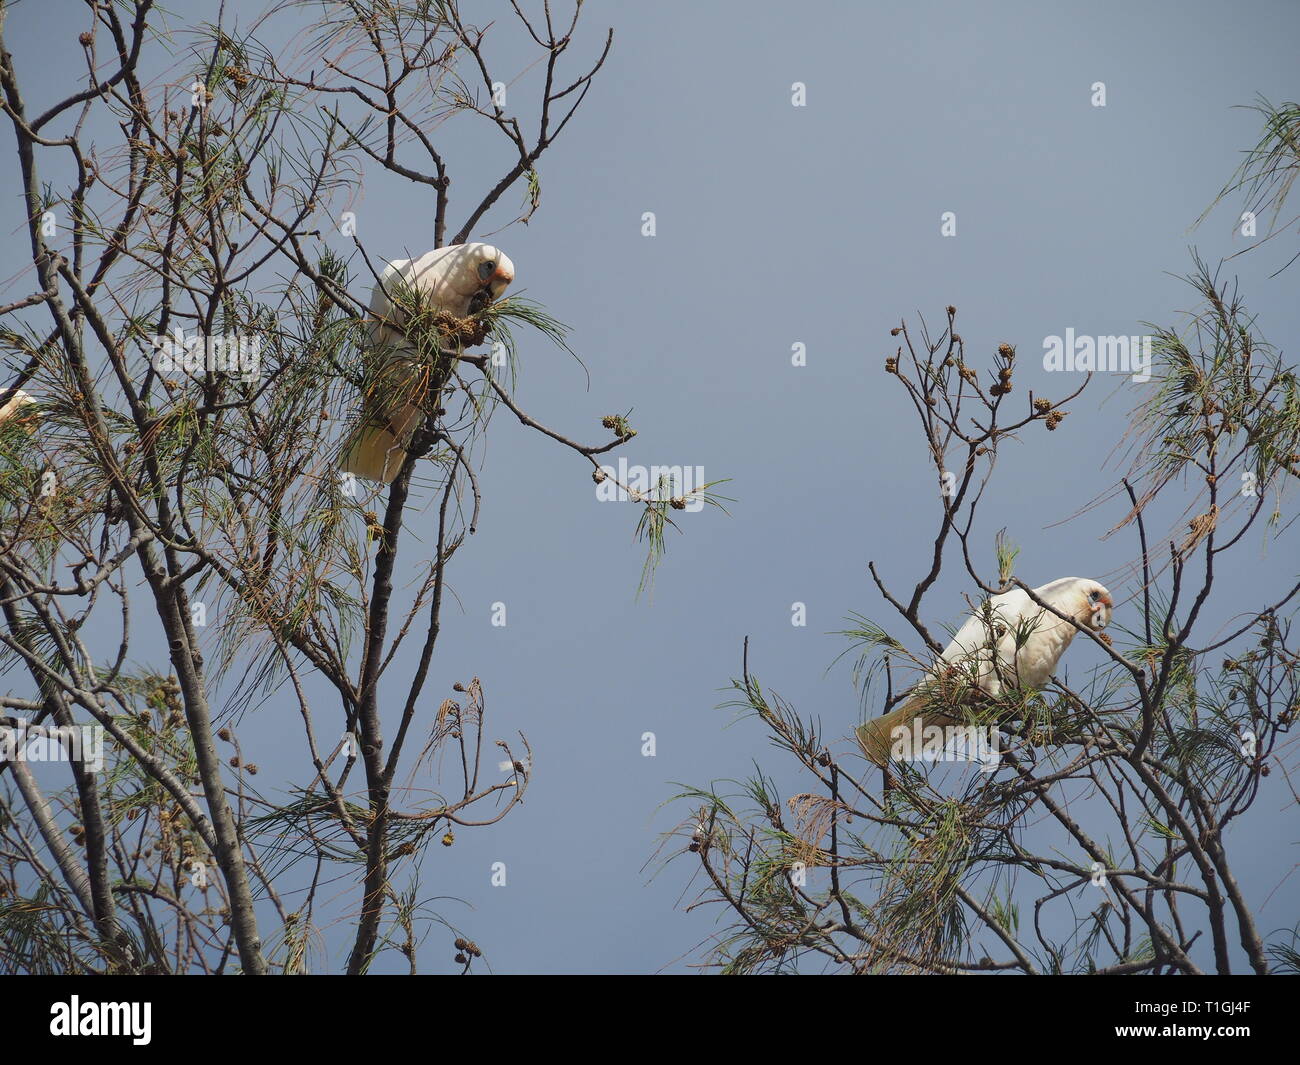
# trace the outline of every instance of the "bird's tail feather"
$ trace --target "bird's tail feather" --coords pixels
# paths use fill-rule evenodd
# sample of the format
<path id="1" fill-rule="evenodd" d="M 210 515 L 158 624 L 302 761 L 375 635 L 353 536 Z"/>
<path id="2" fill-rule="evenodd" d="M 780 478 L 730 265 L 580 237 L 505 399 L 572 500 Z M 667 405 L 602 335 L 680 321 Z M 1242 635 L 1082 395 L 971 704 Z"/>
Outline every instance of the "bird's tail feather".
<path id="1" fill-rule="evenodd" d="M 342 453 L 342 470 L 359 477 L 388 484 L 396 477 L 406 458 L 406 446 L 424 411 L 419 405 L 406 404 L 395 415 L 378 425 L 365 421 L 354 430 Z"/>
<path id="2" fill-rule="evenodd" d="M 919 724 L 920 730 L 932 725 L 946 726 L 954 723 L 953 719 L 945 715 L 932 712 L 922 712 L 930 698 L 926 695 L 918 695 L 909 699 L 890 713 L 870 720 L 857 729 L 858 741 L 866 757 L 876 765 L 884 768 L 893 761 L 893 749 L 897 738 L 894 733 L 896 729 L 905 729 L 910 733 Z"/>

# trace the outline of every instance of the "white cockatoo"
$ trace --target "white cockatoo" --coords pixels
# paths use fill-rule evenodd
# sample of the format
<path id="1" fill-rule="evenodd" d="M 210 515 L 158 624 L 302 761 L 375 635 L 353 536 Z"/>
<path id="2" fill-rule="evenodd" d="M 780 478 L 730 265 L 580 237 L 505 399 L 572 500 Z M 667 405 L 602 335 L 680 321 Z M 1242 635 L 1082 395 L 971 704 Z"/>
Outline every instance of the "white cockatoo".
<path id="1" fill-rule="evenodd" d="M 342 471 L 390 484 L 406 458 L 406 445 L 425 415 L 429 376 L 420 368 L 415 345 L 399 329 L 406 314 L 397 304 L 401 291 L 417 297 L 422 311 L 443 312 L 464 319 L 500 297 L 514 279 L 514 263 L 497 248 L 480 242 L 441 247 L 419 258 L 391 262 L 382 273 L 370 300 L 372 344 L 392 351 L 376 381 L 370 384 L 363 399 L 362 419 L 343 448 Z"/>
<path id="2" fill-rule="evenodd" d="M 37 415 L 34 409 L 36 402 L 28 393 L 21 389 L 0 389 L 0 426 L 13 420 L 17 424 L 22 424 L 30 428 L 34 427 Z"/>
<path id="3" fill-rule="evenodd" d="M 912 729 L 916 718 L 921 717 L 921 726 L 951 721 L 943 715 L 923 713 L 929 700 L 939 698 L 936 691 L 947 677 L 957 689 L 977 688 L 992 697 L 1012 688 L 1041 688 L 1047 684 L 1078 628 L 1037 605 L 1024 590 L 1017 589 L 991 597 L 987 604 L 968 618 L 910 698 L 892 712 L 869 721 L 857 730 L 866 757 L 883 768 L 889 760 L 896 728 Z M 1109 591 L 1095 580 L 1067 576 L 1034 589 L 1034 596 L 1089 630 L 1100 631 L 1109 623 L 1114 603 Z"/>

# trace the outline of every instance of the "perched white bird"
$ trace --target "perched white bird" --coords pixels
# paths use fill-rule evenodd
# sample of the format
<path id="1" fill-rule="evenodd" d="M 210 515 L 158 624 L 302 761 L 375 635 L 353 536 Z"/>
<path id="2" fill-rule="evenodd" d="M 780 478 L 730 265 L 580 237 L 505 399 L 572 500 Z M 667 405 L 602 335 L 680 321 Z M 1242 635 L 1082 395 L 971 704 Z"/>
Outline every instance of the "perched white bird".
<path id="1" fill-rule="evenodd" d="M 36 402 L 28 393 L 21 389 L 0 390 L 0 418 L 0 426 L 13 419 L 18 424 L 24 424 L 30 429 L 34 426 L 37 415 L 31 408 L 35 407 Z"/>
<path id="2" fill-rule="evenodd" d="M 1024 590 L 1016 589 L 990 598 L 988 616 L 982 609 L 970 615 L 912 696 L 893 712 L 869 721 L 858 729 L 859 740 L 867 757 L 882 768 L 889 761 L 896 728 L 912 730 L 918 717 L 921 725 L 952 723 L 950 717 L 922 712 L 946 677 L 958 688 L 976 688 L 995 697 L 1005 688 L 1041 688 L 1049 682 L 1063 653 L 1079 630 L 1036 604 Z M 1114 603 L 1109 591 L 1095 580 L 1067 576 L 1034 589 L 1036 597 L 1090 630 L 1100 631 L 1109 623 Z"/>
<path id="3" fill-rule="evenodd" d="M 418 296 L 422 310 L 439 311 L 461 318 L 474 314 L 502 295 L 514 278 L 514 267 L 509 258 L 495 247 L 481 242 L 443 247 L 414 260 L 397 260 L 387 265 L 374 289 L 370 303 L 372 344 L 392 350 L 378 381 L 371 383 L 363 400 L 364 416 L 343 449 L 342 470 L 361 477 L 389 484 L 405 462 L 407 444 L 424 416 L 429 382 L 427 368 L 419 365 L 415 345 L 398 329 L 406 315 L 395 303 L 400 291 Z"/>

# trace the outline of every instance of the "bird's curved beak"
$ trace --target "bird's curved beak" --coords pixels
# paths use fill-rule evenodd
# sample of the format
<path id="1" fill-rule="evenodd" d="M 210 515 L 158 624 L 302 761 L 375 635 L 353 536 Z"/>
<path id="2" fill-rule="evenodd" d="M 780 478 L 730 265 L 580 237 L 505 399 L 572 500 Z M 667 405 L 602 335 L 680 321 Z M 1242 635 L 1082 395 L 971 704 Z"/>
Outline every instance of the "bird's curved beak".
<path id="1" fill-rule="evenodd" d="M 1103 597 L 1090 606 L 1090 627 L 1097 630 L 1105 629 L 1111 618 L 1113 603 L 1109 597 Z"/>
<path id="2" fill-rule="evenodd" d="M 503 264 L 498 266 L 488 280 L 488 286 L 494 299 L 499 298 L 514 279 L 513 271 Z"/>

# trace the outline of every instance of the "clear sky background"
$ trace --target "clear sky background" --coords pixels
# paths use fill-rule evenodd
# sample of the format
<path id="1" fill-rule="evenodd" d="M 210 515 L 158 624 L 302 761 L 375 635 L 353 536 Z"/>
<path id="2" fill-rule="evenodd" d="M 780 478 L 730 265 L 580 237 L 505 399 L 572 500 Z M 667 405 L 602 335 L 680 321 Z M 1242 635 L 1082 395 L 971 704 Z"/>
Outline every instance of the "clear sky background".
<path id="1" fill-rule="evenodd" d="M 897 590 L 924 572 L 940 506 L 910 404 L 882 367 L 901 317 L 939 325 L 953 303 L 970 358 L 982 367 L 1000 342 L 1019 346 L 1018 394 L 1065 395 L 1079 381 L 1041 370 L 1042 338 L 1055 333 L 1133 334 L 1192 305 L 1190 246 L 1213 262 L 1245 246 L 1233 233 L 1236 199 L 1191 231 L 1258 133 L 1258 116 L 1232 105 L 1296 99 L 1300 9 L 1293 3 L 1002 4 L 732 3 L 587 3 L 570 61 L 576 69 L 614 26 L 615 48 L 578 115 L 541 161 L 542 204 L 533 221 L 490 238 L 512 256 L 521 289 L 566 323 L 592 377 L 541 339 L 525 343 L 517 399 L 537 418 L 572 437 L 603 442 L 600 416 L 633 408 L 630 463 L 700 465 L 736 503 L 681 517 L 650 597 L 634 597 L 645 549 L 633 543 L 635 505 L 597 502 L 587 463 L 500 413 L 484 450 L 480 531 L 457 555 L 428 697 L 429 720 L 455 680 L 483 679 L 492 735 L 528 734 L 537 760 L 526 803 L 495 828 L 461 832 L 453 849 L 432 848 L 423 868 L 424 895 L 477 941 L 496 972 L 682 972 L 715 926 L 711 912 L 681 913 L 687 863 L 657 873 L 651 854 L 685 809 L 659 809 L 680 782 L 704 784 L 779 764 L 760 726 L 719 709 L 746 636 L 759 678 L 841 736 L 861 713 L 836 631 L 851 610 L 894 625 L 866 570 L 871 559 Z M 1055 434 L 1035 430 L 1003 451 L 976 536 L 991 564 L 993 533 L 1003 525 L 1022 548 L 1017 573 L 1033 585 L 1070 575 L 1099 577 L 1123 600 L 1136 589 L 1120 576 L 1137 552 L 1130 537 L 1100 538 L 1124 516 L 1118 502 L 1059 525 L 1121 475 L 1111 451 L 1143 391 L 1120 375 L 1096 381 Z M 1293 810 L 1275 776 L 1237 860 L 1264 933 L 1297 922 Z M 371 172 L 357 210 L 359 234 L 371 252 L 395 258 L 433 246 L 429 193 Z M 1290 237 L 1228 264 L 1273 343 L 1290 352 L 1300 319 L 1296 269 L 1268 278 L 1295 249 Z M 1213 632 L 1294 578 L 1295 539 L 1246 544 L 1203 632 Z M 64 73 L 40 51 L 78 31 L 57 22 L 57 4 L 19 6 L 7 27 L 29 97 L 52 98 Z M 509 162 L 508 147 L 487 124 L 467 124 L 451 144 L 454 224 Z M 241 724 L 244 747 L 271 789 L 283 749 L 300 749 L 299 719 L 290 702 L 274 700 Z M 529 54 L 504 4 L 464 5 L 498 18 L 498 77 L 513 78 Z M 933 627 L 957 621 L 968 586 L 955 563 L 927 600 Z M 435 933 L 420 957 L 425 972 L 450 968 L 451 945 Z M 1067 658 L 1072 677 L 1098 663 L 1094 648 L 1077 646 Z M 536 71 L 511 88 L 510 104 L 531 110 Z M 16 234 L 19 208 L 7 161 L 4 212 Z M 328 932 L 332 969 L 341 963 L 347 927 Z M 512 217 L 515 193 L 475 238 Z M 508 886 L 490 887 L 491 863 L 506 862 Z M 942 212 L 956 212 L 957 236 L 940 236 Z M 807 604 L 807 627 L 790 625 L 793 602 Z M 794 81 L 807 84 L 807 107 L 790 105 Z M 493 602 L 507 604 L 508 625 L 490 625 Z M 644 211 L 656 213 L 657 236 L 640 235 Z M 642 733 L 656 734 L 657 756 L 642 757 Z M 791 366 L 793 343 L 806 344 L 807 366 Z M 1107 106 L 1090 105 L 1096 81 L 1105 82 Z M 210 9 L 181 3 L 177 23 Z"/>

